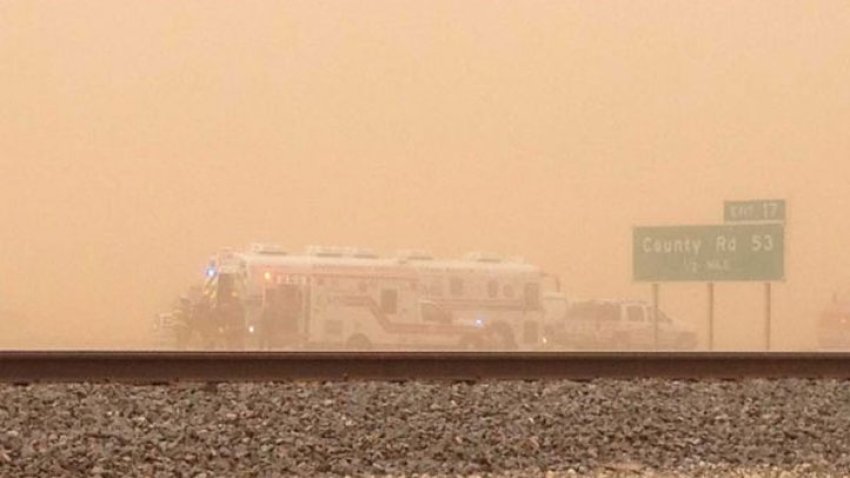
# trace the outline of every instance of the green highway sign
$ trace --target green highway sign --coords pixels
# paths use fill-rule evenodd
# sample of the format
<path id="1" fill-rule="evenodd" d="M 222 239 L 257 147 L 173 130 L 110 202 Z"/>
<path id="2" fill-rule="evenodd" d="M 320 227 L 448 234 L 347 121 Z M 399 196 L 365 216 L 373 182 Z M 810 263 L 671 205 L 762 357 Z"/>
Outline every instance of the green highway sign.
<path id="1" fill-rule="evenodd" d="M 764 223 L 760 224 L 741 224 L 686 226 L 635 227 L 633 231 L 633 273 L 635 281 L 661 282 L 669 281 L 771 281 L 784 279 L 784 225 L 780 223 Z"/>
<path id="2" fill-rule="evenodd" d="M 785 221 L 786 204 L 784 200 L 753 200 L 749 201 L 724 201 L 724 222 L 763 221 Z"/>

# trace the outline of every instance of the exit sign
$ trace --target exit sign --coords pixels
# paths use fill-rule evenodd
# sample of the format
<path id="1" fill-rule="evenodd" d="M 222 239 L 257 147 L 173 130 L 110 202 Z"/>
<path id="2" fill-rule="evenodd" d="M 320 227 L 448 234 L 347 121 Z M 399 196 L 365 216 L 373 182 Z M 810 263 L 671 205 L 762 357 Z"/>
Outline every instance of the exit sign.
<path id="1" fill-rule="evenodd" d="M 752 200 L 748 201 L 724 201 L 724 222 L 780 222 L 785 221 L 786 211 L 786 205 L 785 200 Z"/>

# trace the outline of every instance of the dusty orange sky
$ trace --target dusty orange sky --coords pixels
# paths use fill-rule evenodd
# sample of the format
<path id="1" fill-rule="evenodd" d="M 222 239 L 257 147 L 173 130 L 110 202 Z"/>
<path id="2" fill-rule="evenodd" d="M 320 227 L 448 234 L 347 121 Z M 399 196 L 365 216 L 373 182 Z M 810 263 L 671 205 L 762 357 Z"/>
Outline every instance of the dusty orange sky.
<path id="1" fill-rule="evenodd" d="M 567 293 L 577 297 L 649 297 L 649 286 L 631 281 L 631 227 L 638 224 L 720 223 L 723 199 L 784 198 L 788 200 L 787 281 L 774 287 L 775 345 L 787 348 L 808 347 L 815 315 L 835 290 L 850 291 L 850 180 L 850 3 L 845 1 L 395 2 L 169 2 L 40 2 L 9 0 L 0 4 L 0 309 L 13 310 L 0 327 L 0 347 L 89 344 L 98 338 L 125 345 L 148 329 L 151 317 L 200 274 L 209 255 L 221 246 L 273 240 L 296 250 L 313 243 L 369 246 L 383 250 L 414 247 L 449 256 L 482 249 L 522 256 L 561 274 Z M 723 283 L 717 287 L 718 345 L 728 348 L 755 348 L 761 344 L 761 285 Z M 702 328 L 706 296 L 700 285 L 663 286 L 662 306 Z"/>

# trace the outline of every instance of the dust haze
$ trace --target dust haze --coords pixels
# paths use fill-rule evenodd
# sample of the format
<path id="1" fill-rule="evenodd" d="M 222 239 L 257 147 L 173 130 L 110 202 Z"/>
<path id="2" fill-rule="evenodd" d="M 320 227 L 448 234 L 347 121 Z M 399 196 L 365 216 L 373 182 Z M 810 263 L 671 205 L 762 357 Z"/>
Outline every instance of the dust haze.
<path id="1" fill-rule="evenodd" d="M 850 300 L 850 247 L 850 134 L 850 4 L 844 1 L 564 2 L 222 2 L 34 2 L 13 0 L 0 3 L 0 348 L 143 347 L 153 318 L 203 275 L 209 257 L 222 247 L 274 241 L 296 251 L 309 244 L 360 245 L 384 252 L 416 247 L 450 258 L 478 249 L 519 256 L 560 276 L 565 294 L 577 298 L 650 298 L 650 285 L 631 280 L 631 232 L 634 225 L 720 224 L 724 199 L 786 198 L 786 280 L 773 285 L 773 342 L 776 349 L 813 348 L 816 317 L 836 293 Z M 762 343 L 762 291 L 760 283 L 717 283 L 715 343 L 718 349 L 758 349 Z M 667 313 L 694 325 L 705 341 L 706 294 L 703 284 L 663 284 L 660 303 Z"/>

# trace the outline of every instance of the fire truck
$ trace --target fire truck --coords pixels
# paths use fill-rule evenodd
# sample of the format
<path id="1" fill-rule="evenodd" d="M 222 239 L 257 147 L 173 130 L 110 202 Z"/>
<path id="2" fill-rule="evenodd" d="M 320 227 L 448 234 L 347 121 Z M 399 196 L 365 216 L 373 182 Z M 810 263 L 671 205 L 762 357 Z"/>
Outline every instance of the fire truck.
<path id="1" fill-rule="evenodd" d="M 461 349 L 532 350 L 540 348 L 545 339 L 542 335 L 544 317 L 540 296 L 545 274 L 537 267 L 518 259 L 504 259 L 491 254 L 473 253 L 459 259 L 439 260 L 422 251 L 403 251 L 390 257 L 381 257 L 367 249 L 335 247 L 310 247 L 303 253 L 289 253 L 278 246 L 254 245 L 243 251 L 222 250 L 210 260 L 201 297 L 194 307 L 190 329 L 208 341 L 215 340 L 229 348 L 269 349 L 434 350 Z"/>
<path id="2" fill-rule="evenodd" d="M 820 350 L 837 350 L 850 348 L 850 301 L 843 300 L 839 300 L 837 294 L 828 306 L 823 310 L 818 318 L 816 326 L 817 341 Z"/>

